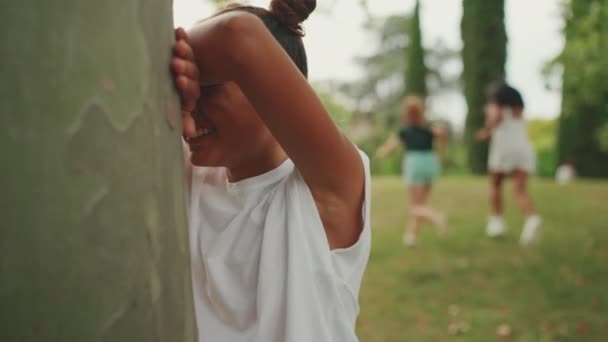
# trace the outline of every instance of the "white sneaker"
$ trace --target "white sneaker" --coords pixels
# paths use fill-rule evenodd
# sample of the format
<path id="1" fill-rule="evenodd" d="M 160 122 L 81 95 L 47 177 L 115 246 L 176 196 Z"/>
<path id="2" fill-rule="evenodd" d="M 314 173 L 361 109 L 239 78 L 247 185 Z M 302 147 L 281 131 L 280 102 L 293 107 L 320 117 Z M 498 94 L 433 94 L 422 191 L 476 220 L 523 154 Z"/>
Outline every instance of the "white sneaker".
<path id="1" fill-rule="evenodd" d="M 488 223 L 486 227 L 486 232 L 488 236 L 493 238 L 496 237 L 503 235 L 505 232 L 505 225 L 502 217 L 500 216 L 490 216 Z"/>
<path id="2" fill-rule="evenodd" d="M 408 247 L 411 247 L 416 245 L 416 236 L 413 234 L 409 233 L 405 233 L 403 236 L 403 244 Z"/>
<path id="3" fill-rule="evenodd" d="M 520 245 L 528 245 L 533 243 L 537 241 L 540 233 L 541 220 L 540 216 L 535 214 L 528 217 L 525 222 L 523 227 L 522 232 L 520 239 Z"/>

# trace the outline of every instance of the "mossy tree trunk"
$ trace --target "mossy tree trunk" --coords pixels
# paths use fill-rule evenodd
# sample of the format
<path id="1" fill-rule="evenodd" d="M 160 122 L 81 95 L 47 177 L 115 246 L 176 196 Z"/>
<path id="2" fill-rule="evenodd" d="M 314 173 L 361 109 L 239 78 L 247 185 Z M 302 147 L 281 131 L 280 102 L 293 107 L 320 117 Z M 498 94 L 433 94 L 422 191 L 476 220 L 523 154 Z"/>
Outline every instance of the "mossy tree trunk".
<path id="1" fill-rule="evenodd" d="M 3 35 L 0 69 L 0 146 L 3 171 L 0 179 L 2 216 L 0 227 L 0 339 L 5 342 L 130 341 L 195 341 L 190 279 L 178 103 L 171 82 L 168 65 L 173 37 L 170 0 L 49 1 L 21 0 L 2 3 L 0 27 Z"/>

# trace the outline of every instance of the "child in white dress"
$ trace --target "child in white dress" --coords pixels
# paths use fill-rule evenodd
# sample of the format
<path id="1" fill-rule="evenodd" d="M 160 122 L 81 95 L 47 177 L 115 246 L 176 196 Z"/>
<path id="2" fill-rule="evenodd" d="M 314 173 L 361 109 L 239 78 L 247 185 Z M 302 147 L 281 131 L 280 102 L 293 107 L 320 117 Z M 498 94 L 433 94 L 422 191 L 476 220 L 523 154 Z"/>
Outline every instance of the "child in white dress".
<path id="1" fill-rule="evenodd" d="M 488 162 L 488 168 L 490 180 L 490 205 L 492 213 L 489 219 L 486 231 L 490 237 L 496 237 L 502 235 L 505 231 L 505 226 L 503 218 L 502 184 L 506 177 L 511 177 L 514 182 L 515 197 L 526 217 L 520 240 L 521 245 L 527 245 L 537 240 L 539 232 L 541 220 L 534 207 L 533 201 L 527 190 L 527 177 L 535 171 L 535 155 L 527 133 L 525 121 L 523 117 L 524 103 L 520 93 L 515 89 L 505 83 L 500 82 L 490 86 L 487 96 L 487 102 L 485 107 L 486 119 L 486 126 L 476 134 L 479 141 L 490 139 L 490 146 Z"/>

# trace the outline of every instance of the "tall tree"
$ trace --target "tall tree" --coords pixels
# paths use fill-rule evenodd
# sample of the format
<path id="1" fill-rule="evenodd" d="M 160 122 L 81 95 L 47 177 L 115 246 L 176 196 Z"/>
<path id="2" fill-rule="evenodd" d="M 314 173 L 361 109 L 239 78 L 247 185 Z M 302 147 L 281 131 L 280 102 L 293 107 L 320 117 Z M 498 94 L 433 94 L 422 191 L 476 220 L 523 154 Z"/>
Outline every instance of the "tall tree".
<path id="1" fill-rule="evenodd" d="M 0 52 L 3 60 L 0 64 L 0 147 L 3 171 L 0 179 L 2 216 L 0 228 L 0 315 L 2 341 L 45 342 L 85 341 L 194 341 L 194 331 L 187 239 L 179 112 L 168 69 L 173 37 L 170 1 L 159 0 L 55 1 L 22 0 L 3 3 L 0 26 L 4 39 Z"/>
<path id="2" fill-rule="evenodd" d="M 485 100 L 485 89 L 489 83 L 495 80 L 504 78 L 505 74 L 506 52 L 507 37 L 504 22 L 504 0 L 463 0 L 463 14 L 461 24 L 461 32 L 463 43 L 462 53 L 464 93 L 468 107 L 468 111 L 465 124 L 465 138 L 467 146 L 469 167 L 472 172 L 478 174 L 484 173 L 487 168 L 488 145 L 477 143 L 474 138 L 477 130 L 483 126 L 485 121 L 483 108 Z"/>
<path id="3" fill-rule="evenodd" d="M 565 29 L 566 43 L 564 49 L 557 62 L 563 65 L 562 96 L 562 110 L 559 121 L 557 149 L 559 162 L 574 161 L 579 175 L 593 177 L 608 177 L 608 153 L 606 143 L 608 124 L 608 85 L 608 65 L 606 61 L 608 55 L 608 0 L 577 0 L 568 2 L 566 13 L 566 25 Z"/>
<path id="4" fill-rule="evenodd" d="M 406 94 L 425 96 L 427 95 L 427 84 L 426 86 L 427 69 L 424 58 L 425 56 L 424 49 L 422 45 L 422 37 L 420 19 L 420 2 L 417 0 L 415 6 L 413 15 L 410 24 L 409 37 L 410 41 L 408 45 L 407 54 L 408 54 L 405 79 L 406 83 L 405 88 Z"/>

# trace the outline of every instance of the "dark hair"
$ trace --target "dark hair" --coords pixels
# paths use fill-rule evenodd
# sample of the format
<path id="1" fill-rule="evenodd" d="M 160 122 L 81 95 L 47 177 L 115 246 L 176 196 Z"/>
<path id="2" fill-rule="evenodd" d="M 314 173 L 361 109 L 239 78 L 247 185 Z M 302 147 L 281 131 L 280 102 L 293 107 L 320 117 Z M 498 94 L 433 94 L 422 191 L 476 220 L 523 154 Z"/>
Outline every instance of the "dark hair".
<path id="1" fill-rule="evenodd" d="M 316 0 L 272 0 L 268 10 L 258 7 L 236 4 L 232 4 L 226 7 L 221 13 L 238 10 L 247 12 L 255 15 L 261 19 L 267 28 L 287 53 L 304 76 L 307 77 L 308 72 L 307 59 L 306 54 L 302 40 L 304 33 L 301 23 L 308 18 L 310 14 L 316 7 Z"/>
<path id="2" fill-rule="evenodd" d="M 486 98 L 487 102 L 493 102 L 497 104 L 501 107 L 517 107 L 524 108 L 524 102 L 520 92 L 503 81 L 496 81 L 489 85 L 486 91 Z"/>

